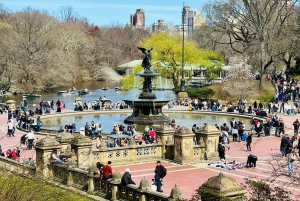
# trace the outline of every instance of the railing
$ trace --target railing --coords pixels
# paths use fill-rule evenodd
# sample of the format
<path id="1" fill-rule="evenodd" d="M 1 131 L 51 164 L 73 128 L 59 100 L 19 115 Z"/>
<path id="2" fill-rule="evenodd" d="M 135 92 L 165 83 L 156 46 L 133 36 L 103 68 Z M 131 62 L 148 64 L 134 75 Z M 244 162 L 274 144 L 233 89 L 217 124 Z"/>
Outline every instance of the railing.
<path id="1" fill-rule="evenodd" d="M 162 156 L 161 149 L 162 145 L 160 144 L 151 144 L 147 145 L 138 145 L 135 147 L 122 147 L 110 148 L 102 150 L 93 150 L 93 154 L 94 158 L 93 159 L 94 163 L 98 162 L 99 161 L 108 161 L 110 160 L 115 162 L 113 163 L 122 163 L 130 161 L 132 162 L 137 161 L 151 161 L 156 159 L 160 159 Z"/>
<path id="2" fill-rule="evenodd" d="M 160 193 L 150 190 L 144 190 L 136 185 L 130 185 L 124 186 L 120 184 L 120 179 L 102 180 L 100 179 L 99 175 L 93 175 L 86 171 L 81 170 L 76 168 L 69 168 L 65 165 L 57 164 L 52 164 L 54 180 L 59 182 L 65 185 L 66 184 L 74 187 L 80 190 L 87 191 L 105 198 L 111 200 L 114 196 L 118 200 L 135 201 L 139 200 L 152 201 L 166 201 L 170 200 L 170 196 L 166 194 Z"/>
<path id="3" fill-rule="evenodd" d="M 12 159 L 10 159 L 0 156 L 0 167 L 5 169 L 9 171 L 13 171 L 22 174 L 35 174 L 36 170 L 36 168 L 35 167 L 27 166 L 20 162 Z"/>

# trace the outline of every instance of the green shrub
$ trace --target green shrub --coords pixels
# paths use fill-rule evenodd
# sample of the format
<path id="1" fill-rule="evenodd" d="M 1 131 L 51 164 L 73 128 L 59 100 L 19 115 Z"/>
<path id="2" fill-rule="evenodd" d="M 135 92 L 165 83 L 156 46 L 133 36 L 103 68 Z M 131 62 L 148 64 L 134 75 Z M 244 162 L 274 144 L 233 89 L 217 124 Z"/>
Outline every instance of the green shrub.
<path id="1" fill-rule="evenodd" d="M 206 87 L 202 87 L 204 88 L 187 88 L 186 91 L 187 92 L 189 97 L 191 98 L 208 99 L 212 96 L 213 96 L 215 92 L 210 88 Z"/>

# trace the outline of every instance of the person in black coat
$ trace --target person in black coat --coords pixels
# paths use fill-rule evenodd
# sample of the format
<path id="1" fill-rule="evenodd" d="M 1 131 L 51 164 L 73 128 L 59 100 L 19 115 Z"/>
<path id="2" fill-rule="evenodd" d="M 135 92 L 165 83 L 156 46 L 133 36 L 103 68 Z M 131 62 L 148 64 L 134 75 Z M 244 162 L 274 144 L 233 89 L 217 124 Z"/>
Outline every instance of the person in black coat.
<path id="1" fill-rule="evenodd" d="M 247 165 L 246 163 L 247 167 L 256 167 L 257 157 L 257 156 L 250 154 L 249 156 L 248 154 L 247 161 Z"/>
<path id="2" fill-rule="evenodd" d="M 246 140 L 247 144 L 246 142 L 247 151 L 251 151 L 252 135 L 252 133 L 248 133 L 248 136 Z"/>
<path id="3" fill-rule="evenodd" d="M 129 168 L 126 168 L 125 172 L 122 177 L 121 180 L 121 184 L 125 186 L 129 184 L 134 184 L 135 186 L 135 183 L 132 179 L 131 177 L 130 170 Z"/>

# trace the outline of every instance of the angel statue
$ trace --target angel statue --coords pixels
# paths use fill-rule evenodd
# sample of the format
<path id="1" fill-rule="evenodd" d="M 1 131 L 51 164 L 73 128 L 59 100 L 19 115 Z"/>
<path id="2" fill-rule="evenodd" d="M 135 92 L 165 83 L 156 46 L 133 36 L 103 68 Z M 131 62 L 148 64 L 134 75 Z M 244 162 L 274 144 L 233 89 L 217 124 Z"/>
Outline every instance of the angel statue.
<path id="1" fill-rule="evenodd" d="M 142 63 L 142 67 L 144 67 L 145 71 L 146 71 L 150 70 L 151 66 L 151 51 L 153 48 L 148 49 L 148 50 L 142 47 L 136 47 L 140 50 L 141 50 L 144 55 L 144 57 Z"/>

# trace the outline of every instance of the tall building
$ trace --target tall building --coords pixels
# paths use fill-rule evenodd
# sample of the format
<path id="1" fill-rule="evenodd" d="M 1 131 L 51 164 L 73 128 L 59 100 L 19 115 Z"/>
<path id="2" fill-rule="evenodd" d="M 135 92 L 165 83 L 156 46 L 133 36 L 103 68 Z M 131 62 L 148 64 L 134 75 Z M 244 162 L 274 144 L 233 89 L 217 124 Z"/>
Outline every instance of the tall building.
<path id="1" fill-rule="evenodd" d="M 130 22 L 131 26 L 140 27 L 145 27 L 145 13 L 142 8 L 138 9 L 137 9 L 135 14 L 131 14 L 130 17 Z"/>
<path id="2" fill-rule="evenodd" d="M 182 12 L 182 26 L 184 26 L 185 31 L 186 29 L 185 34 L 190 37 L 191 37 L 194 29 L 196 29 L 202 26 L 205 22 L 205 18 L 201 17 L 200 11 L 192 11 L 190 7 L 188 6 L 184 6 Z"/>
<path id="3" fill-rule="evenodd" d="M 153 23 L 152 26 L 152 32 L 160 32 L 167 31 L 168 27 L 167 23 L 164 22 L 164 20 L 158 20 L 158 22 Z"/>

